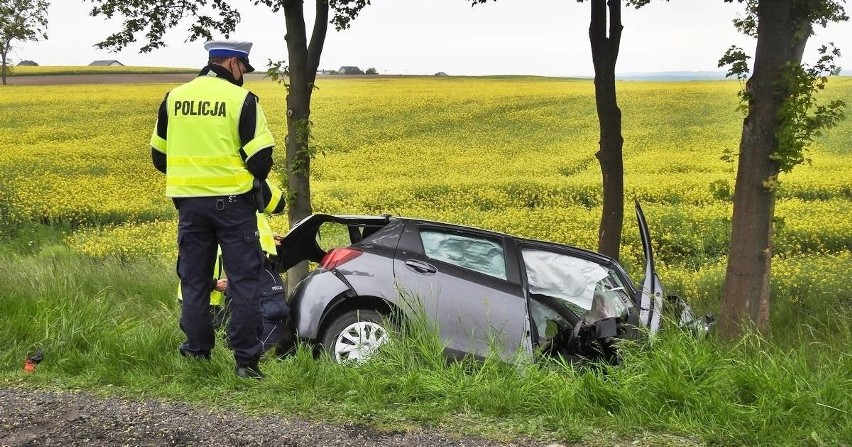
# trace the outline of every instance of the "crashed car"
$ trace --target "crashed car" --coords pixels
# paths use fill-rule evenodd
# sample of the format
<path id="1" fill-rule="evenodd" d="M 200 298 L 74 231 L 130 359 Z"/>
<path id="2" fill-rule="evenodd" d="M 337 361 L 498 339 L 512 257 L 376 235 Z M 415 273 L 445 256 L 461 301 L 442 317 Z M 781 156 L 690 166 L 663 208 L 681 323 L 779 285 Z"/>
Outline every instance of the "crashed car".
<path id="1" fill-rule="evenodd" d="M 639 284 L 633 283 L 622 266 L 610 257 L 578 247 L 518 237 L 486 230 L 426 220 L 387 216 L 353 216 L 314 214 L 295 224 L 279 245 L 278 268 L 283 272 L 306 259 L 319 264 L 297 285 L 289 299 L 292 321 L 298 338 L 325 350 L 339 362 L 364 362 L 386 341 L 393 324 L 420 312 L 437 328 L 447 356 L 483 358 L 494 353 L 507 361 L 540 353 L 564 356 L 573 359 L 616 360 L 615 340 L 635 339 L 658 330 L 665 296 L 654 267 L 649 232 L 639 203 L 635 207 L 645 255 L 645 280 Z M 681 323 L 694 320 L 687 305 L 680 314 Z"/>

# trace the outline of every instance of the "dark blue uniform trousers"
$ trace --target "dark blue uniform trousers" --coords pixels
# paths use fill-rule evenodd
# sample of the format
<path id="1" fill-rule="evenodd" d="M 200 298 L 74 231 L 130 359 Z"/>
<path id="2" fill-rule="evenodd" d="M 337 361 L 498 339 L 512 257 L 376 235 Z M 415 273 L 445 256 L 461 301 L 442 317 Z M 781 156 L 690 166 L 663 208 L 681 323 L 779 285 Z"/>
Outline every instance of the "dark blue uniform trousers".
<path id="1" fill-rule="evenodd" d="M 260 245 L 256 214 L 257 208 L 248 194 L 234 196 L 186 198 L 180 200 L 178 207 L 179 212 L 177 273 L 180 279 L 183 297 L 180 327 L 186 335 L 186 341 L 180 348 L 182 354 L 197 357 L 209 357 L 215 340 L 212 318 L 209 308 L 211 282 L 217 249 L 217 244 L 221 246 L 224 269 L 227 273 L 231 315 L 227 331 L 229 345 L 233 350 L 237 365 L 255 367 L 263 352 L 263 345 L 260 339 L 262 324 L 260 301 L 260 276 L 263 270 L 263 256 Z"/>
<path id="2" fill-rule="evenodd" d="M 261 339 L 264 347 L 264 351 L 271 349 L 278 343 L 287 329 L 285 326 L 286 321 L 289 316 L 290 310 L 286 300 L 286 290 L 276 269 L 274 262 L 270 260 L 266 260 L 261 281 L 261 296 L 260 301 L 263 323 L 263 327 Z"/>

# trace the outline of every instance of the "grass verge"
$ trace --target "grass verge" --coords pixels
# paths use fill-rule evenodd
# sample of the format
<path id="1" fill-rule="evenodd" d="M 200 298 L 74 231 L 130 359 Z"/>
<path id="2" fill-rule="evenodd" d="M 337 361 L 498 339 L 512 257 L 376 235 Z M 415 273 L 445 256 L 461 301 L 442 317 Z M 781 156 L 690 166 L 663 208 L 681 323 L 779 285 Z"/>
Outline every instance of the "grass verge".
<path id="1" fill-rule="evenodd" d="M 435 333 L 417 327 L 406 337 L 396 339 L 370 363 L 357 367 L 338 366 L 324 358 L 316 359 L 305 346 L 287 360 L 267 359 L 261 364 L 269 379 L 256 384 L 235 378 L 231 355 L 219 342 L 211 362 L 187 362 L 175 352 L 180 340 L 173 268 L 153 260 L 95 260 L 71 253 L 58 244 L 37 249 L 0 249 L 0 275 L 8 280 L 0 284 L 0 338 L 7 342 L 0 356 L 0 386 L 80 389 L 132 398 L 153 397 L 269 414 L 296 415 L 333 422 L 364 423 L 389 430 L 436 426 L 448 431 L 506 440 L 524 437 L 570 443 L 605 445 L 620 443 L 695 445 L 840 445 L 852 438 L 852 376 L 852 355 L 848 351 L 852 335 L 847 313 L 834 316 L 832 335 L 798 330 L 781 345 L 753 334 L 730 346 L 713 339 L 693 340 L 672 329 L 655 340 L 653 349 L 638 345 L 624 347 L 625 361 L 621 366 L 578 370 L 553 359 L 519 367 L 494 360 L 446 363 Z M 35 375 L 22 373 L 23 359 L 38 345 L 46 351 Z"/>

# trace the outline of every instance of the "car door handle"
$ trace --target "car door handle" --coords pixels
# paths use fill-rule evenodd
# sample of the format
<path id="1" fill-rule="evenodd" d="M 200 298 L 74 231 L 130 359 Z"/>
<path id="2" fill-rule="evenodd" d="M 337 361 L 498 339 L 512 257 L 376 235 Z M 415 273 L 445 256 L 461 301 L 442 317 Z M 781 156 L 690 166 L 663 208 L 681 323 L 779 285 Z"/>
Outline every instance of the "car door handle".
<path id="1" fill-rule="evenodd" d="M 422 261 L 409 259 L 405 261 L 405 264 L 408 269 L 418 273 L 430 275 L 434 274 L 438 271 L 435 267 L 428 263 Z"/>

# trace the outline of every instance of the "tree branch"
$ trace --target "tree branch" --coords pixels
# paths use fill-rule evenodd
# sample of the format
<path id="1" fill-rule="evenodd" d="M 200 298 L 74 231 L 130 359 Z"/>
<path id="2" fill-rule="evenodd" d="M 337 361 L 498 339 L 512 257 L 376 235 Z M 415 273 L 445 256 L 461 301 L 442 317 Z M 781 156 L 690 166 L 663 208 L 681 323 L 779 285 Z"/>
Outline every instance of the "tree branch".
<path id="1" fill-rule="evenodd" d="M 609 23 L 608 54 L 608 63 L 611 70 L 614 71 L 620 48 L 620 43 L 623 27 L 622 23 L 621 0 L 608 0 L 609 17 L 610 21 Z"/>
<path id="2" fill-rule="evenodd" d="M 310 75 L 309 83 L 313 84 L 316 77 L 316 72 L 318 68 L 327 32 L 329 21 L 329 4 L 328 0 L 316 0 L 316 14 L 314 22 L 313 29 L 308 49 L 308 59 L 307 64 Z"/>

